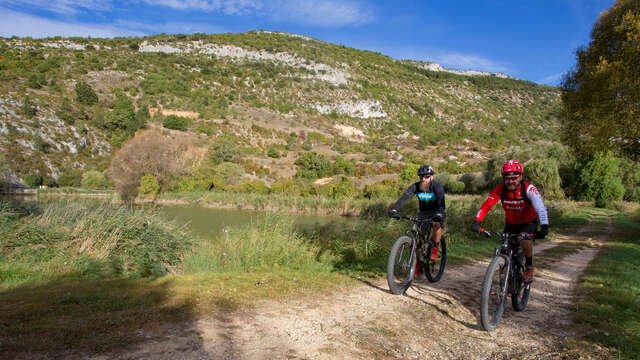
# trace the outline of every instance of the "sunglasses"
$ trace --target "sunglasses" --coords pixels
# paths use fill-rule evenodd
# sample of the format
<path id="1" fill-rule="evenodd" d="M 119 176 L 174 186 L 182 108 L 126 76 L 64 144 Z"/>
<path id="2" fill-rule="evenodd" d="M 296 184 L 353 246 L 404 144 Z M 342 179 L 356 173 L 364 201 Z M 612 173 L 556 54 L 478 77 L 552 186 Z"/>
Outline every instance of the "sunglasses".
<path id="1" fill-rule="evenodd" d="M 514 181 L 518 180 L 519 176 L 505 176 L 502 178 L 506 181 Z"/>
<path id="2" fill-rule="evenodd" d="M 421 178 L 425 178 L 426 179 L 431 178 L 431 175 L 421 175 Z"/>

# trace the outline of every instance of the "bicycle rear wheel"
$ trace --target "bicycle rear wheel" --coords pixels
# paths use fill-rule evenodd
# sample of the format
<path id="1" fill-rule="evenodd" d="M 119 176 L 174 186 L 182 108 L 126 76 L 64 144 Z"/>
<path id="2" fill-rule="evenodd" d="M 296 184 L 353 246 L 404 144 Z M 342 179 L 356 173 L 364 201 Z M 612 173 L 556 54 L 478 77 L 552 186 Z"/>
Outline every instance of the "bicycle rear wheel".
<path id="1" fill-rule="evenodd" d="M 439 257 L 435 260 L 430 259 L 431 252 L 432 254 L 434 244 L 430 243 L 427 249 L 426 259 L 423 267 L 425 273 L 427 277 L 430 282 L 436 282 L 440 280 L 444 272 L 445 267 L 446 263 L 446 252 L 447 250 L 444 235 L 437 246 L 438 248 L 438 253 Z"/>
<path id="2" fill-rule="evenodd" d="M 390 252 L 387 264 L 387 278 L 390 291 L 394 294 L 404 294 L 411 284 L 415 275 L 416 255 L 413 246 L 413 239 L 407 236 L 401 236 L 394 244 Z"/>
<path id="3" fill-rule="evenodd" d="M 501 256 L 494 256 L 486 272 L 482 287 L 481 306 L 481 321 L 485 330 L 492 331 L 496 328 L 500 320 L 504 310 L 505 299 L 507 294 L 501 295 L 507 272 L 505 258 Z"/>
<path id="4" fill-rule="evenodd" d="M 527 304 L 530 291 L 531 283 L 524 283 L 523 278 L 523 273 L 524 269 L 521 265 L 524 260 L 524 255 L 521 251 L 518 255 L 520 262 L 519 264 L 514 264 L 513 270 L 513 287 L 511 297 L 513 309 L 518 312 L 524 310 Z"/>

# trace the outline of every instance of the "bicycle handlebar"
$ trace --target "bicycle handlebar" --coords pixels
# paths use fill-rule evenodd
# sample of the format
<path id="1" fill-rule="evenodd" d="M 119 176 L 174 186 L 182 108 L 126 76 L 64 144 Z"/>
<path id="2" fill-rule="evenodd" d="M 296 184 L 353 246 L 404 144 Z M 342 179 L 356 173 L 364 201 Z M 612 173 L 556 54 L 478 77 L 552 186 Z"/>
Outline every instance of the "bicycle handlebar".
<path id="1" fill-rule="evenodd" d="M 517 237 L 520 235 L 516 233 L 503 233 L 486 229 L 481 228 L 478 233 L 487 237 L 496 236 L 501 238 L 505 236 L 512 237 Z M 534 238 L 534 234 L 528 234 L 530 238 L 528 239 L 522 239 L 525 240 L 530 240 Z"/>
<path id="2" fill-rule="evenodd" d="M 396 217 L 395 218 L 399 220 L 401 219 L 406 220 L 417 223 L 426 222 L 432 222 L 435 217 L 436 216 L 434 216 L 427 218 L 423 218 L 423 219 L 415 217 L 408 217 L 403 215 L 399 215 Z"/>

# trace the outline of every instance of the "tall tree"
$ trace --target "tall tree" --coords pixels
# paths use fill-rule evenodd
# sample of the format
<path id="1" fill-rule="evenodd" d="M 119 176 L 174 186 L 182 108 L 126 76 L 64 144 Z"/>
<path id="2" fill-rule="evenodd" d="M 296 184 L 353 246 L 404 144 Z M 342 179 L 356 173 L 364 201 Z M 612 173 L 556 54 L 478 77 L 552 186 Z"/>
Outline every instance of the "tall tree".
<path id="1" fill-rule="evenodd" d="M 612 150 L 631 159 L 640 160 L 640 0 L 618 0 L 610 9 L 602 13 L 594 25 L 591 34 L 591 40 L 587 48 L 581 48 L 576 51 L 577 63 L 575 69 L 566 74 L 562 84 L 562 97 L 564 109 L 562 139 L 582 157 L 588 157 L 598 152 Z"/>

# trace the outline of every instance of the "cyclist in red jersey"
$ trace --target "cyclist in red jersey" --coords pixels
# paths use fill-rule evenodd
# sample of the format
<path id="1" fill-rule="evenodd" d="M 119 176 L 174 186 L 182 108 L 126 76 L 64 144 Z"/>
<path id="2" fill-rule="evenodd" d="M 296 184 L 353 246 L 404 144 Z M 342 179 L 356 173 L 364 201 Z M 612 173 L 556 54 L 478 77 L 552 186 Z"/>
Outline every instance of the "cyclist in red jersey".
<path id="1" fill-rule="evenodd" d="M 537 238 L 544 238 L 548 233 L 549 223 L 547 211 L 541 196 L 534 185 L 523 181 L 523 167 L 517 160 L 509 160 L 502 167 L 503 184 L 498 185 L 490 194 L 477 213 L 471 231 L 479 232 L 481 223 L 491 208 L 500 200 L 505 212 L 505 225 L 504 232 L 513 233 L 518 233 L 521 246 L 525 255 L 526 262 L 524 278 L 525 282 L 531 282 L 533 275 L 532 259 L 533 255 L 533 240 Z M 537 231 L 538 219 L 540 223 L 540 231 Z"/>

